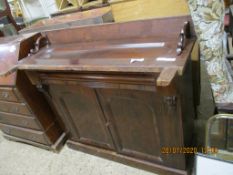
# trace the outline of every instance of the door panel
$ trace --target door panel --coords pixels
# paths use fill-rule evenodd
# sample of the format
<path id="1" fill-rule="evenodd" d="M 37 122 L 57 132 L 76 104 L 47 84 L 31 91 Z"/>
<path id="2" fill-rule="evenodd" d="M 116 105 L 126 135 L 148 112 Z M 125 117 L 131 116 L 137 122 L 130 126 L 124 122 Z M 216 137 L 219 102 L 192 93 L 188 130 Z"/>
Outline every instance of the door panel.
<path id="1" fill-rule="evenodd" d="M 106 124 L 105 119 L 102 112 L 97 100 L 96 95 L 94 90 L 87 87 L 75 86 L 51 85 L 50 88 L 50 93 L 57 106 L 63 111 L 60 113 L 64 119 L 66 126 L 71 133 L 72 139 L 88 144 L 113 149 L 112 139 L 110 137 L 109 132 L 105 124 Z"/>
<path id="2" fill-rule="evenodd" d="M 159 156 L 160 152 L 160 149 L 155 150 L 154 147 L 160 147 L 160 139 L 158 133 L 157 127 L 157 123 L 153 109 L 147 104 L 142 101 L 136 100 L 132 98 L 116 97 L 116 96 L 111 98 L 110 107 L 114 118 L 113 119 L 116 126 L 117 132 L 121 140 L 121 144 L 125 147 L 122 147 L 122 151 L 127 152 L 133 151 L 138 154 L 145 153 L 145 149 L 147 155 L 152 155 Z M 152 135 L 155 137 L 150 137 Z"/>
<path id="3" fill-rule="evenodd" d="M 178 139 L 182 137 L 182 132 L 180 129 L 179 112 L 176 107 L 169 107 L 164 101 L 162 96 L 158 93 L 142 91 L 129 90 L 99 89 L 97 92 L 104 112 L 109 121 L 112 134 L 116 142 L 117 148 L 119 153 L 150 161 L 168 165 L 174 167 L 183 169 L 184 167 L 180 165 L 184 162 L 184 155 L 163 154 L 161 151 L 162 147 L 180 147 L 184 144 Z"/>

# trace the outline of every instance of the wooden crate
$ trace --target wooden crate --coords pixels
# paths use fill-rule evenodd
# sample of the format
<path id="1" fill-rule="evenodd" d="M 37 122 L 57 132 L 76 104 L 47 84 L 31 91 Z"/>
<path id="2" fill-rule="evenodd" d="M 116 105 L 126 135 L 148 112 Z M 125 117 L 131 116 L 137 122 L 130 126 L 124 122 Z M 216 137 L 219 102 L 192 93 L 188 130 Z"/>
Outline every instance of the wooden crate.
<path id="1" fill-rule="evenodd" d="M 64 10 L 69 9 L 76 8 L 80 7 L 78 0 L 56 0 L 56 3 L 59 10 Z"/>
<path id="2" fill-rule="evenodd" d="M 152 18 L 156 18 L 172 16 L 180 16 L 189 14 L 189 9 L 186 0 L 165 0 L 167 1 L 161 0 L 112 0 L 108 2 L 112 3 L 111 4 L 113 14 L 116 22 L 128 21 L 135 20 Z"/>
<path id="3" fill-rule="evenodd" d="M 87 9 L 91 7 L 96 7 L 100 6 L 105 2 L 102 0 L 96 0 L 92 1 L 88 0 L 90 1 L 86 0 L 87 1 L 83 0 L 85 1 L 81 0 L 81 1 L 85 2 L 80 6 L 84 9 Z"/>

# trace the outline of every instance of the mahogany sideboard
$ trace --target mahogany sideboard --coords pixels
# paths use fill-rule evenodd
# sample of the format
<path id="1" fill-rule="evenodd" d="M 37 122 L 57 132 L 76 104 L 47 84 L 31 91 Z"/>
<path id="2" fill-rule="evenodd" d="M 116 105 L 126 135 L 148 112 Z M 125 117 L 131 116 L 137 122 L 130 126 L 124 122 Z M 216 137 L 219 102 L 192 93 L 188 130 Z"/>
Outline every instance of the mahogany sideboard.
<path id="1" fill-rule="evenodd" d="M 63 131 L 59 125 L 56 121 L 56 117 L 50 108 L 42 93 L 37 90 L 35 86 L 33 86 L 26 75 L 24 71 L 18 71 L 0 78 L 0 128 L 4 134 L 5 137 L 11 140 L 17 141 L 30 144 L 36 146 L 46 149 L 55 151 L 60 148 L 63 143 L 65 139 L 65 135 Z M 25 35 L 3 38 L 0 39 L 0 61 L 1 59 L 0 69 L 6 68 L 13 65 L 13 64 L 17 64 L 17 61 L 27 56 L 30 51 L 33 47 L 35 42 L 40 36 L 40 34 L 33 34 L 29 35 Z"/>
<path id="2" fill-rule="evenodd" d="M 68 139 L 67 143 L 69 147 L 126 164 L 161 174 L 175 174 L 184 175 L 190 173 L 191 155 L 179 153 L 178 149 L 192 147 L 193 122 L 195 114 L 195 108 L 199 100 L 193 97 L 198 95 L 199 90 L 195 88 L 198 83 L 198 68 L 197 63 L 199 58 L 198 47 L 194 46 L 196 40 L 190 15 L 176 17 L 144 20 L 120 23 L 104 24 L 93 26 L 85 26 L 41 32 L 40 36 L 35 42 L 35 46 L 30 55 L 17 62 L 1 68 L 1 75 L 16 71 L 21 71 L 27 75 L 33 85 L 43 94 L 51 108 L 58 116 L 57 120 L 62 129 L 67 135 Z M 177 152 L 173 153 L 169 152 L 169 148 L 175 148 Z"/>

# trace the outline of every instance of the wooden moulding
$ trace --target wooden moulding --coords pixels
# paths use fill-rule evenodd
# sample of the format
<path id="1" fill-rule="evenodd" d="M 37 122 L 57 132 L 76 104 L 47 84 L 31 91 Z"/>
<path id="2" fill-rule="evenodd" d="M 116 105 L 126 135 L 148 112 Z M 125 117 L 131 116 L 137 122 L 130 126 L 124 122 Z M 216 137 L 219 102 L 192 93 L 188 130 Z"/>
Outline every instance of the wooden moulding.
<path id="1" fill-rule="evenodd" d="M 67 138 L 66 139 L 67 135 L 65 133 L 61 134 L 61 135 L 54 144 L 50 146 L 38 143 L 32 141 L 17 137 L 12 136 L 5 133 L 3 133 L 3 136 L 7 139 L 11 141 L 15 141 L 17 142 L 24 143 L 34 146 L 50 151 L 52 151 L 56 153 L 59 153 L 60 151 L 63 147 Z"/>

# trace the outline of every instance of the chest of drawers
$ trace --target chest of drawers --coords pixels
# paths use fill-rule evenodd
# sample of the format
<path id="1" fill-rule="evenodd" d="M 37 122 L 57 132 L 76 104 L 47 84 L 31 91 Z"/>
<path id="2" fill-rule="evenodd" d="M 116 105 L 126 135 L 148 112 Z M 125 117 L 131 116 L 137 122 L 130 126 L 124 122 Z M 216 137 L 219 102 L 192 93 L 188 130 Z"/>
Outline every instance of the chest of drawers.
<path id="1" fill-rule="evenodd" d="M 42 93 L 38 91 L 36 87 L 31 84 L 25 73 L 21 71 L 17 71 L 6 76 L 0 76 L 0 128 L 4 134 L 6 138 L 17 141 L 41 147 L 46 149 L 53 150 L 59 149 L 63 142 L 65 138 L 63 131 L 57 123 L 55 114 L 54 114 Z M 19 37 L 11 38 L 11 43 L 9 47 L 4 50 L 4 45 L 0 46 L 1 48 L 0 55 L 2 62 L 1 66 L 5 66 L 11 63 L 16 62 L 27 55 L 33 47 L 33 43 L 40 35 L 28 35 L 25 40 L 23 36 Z M 13 54 L 9 54 L 9 48 L 20 51 Z M 8 46 L 9 44 L 8 39 L 3 39 Z M 4 64 L 3 58 L 5 58 L 5 65 Z"/>

